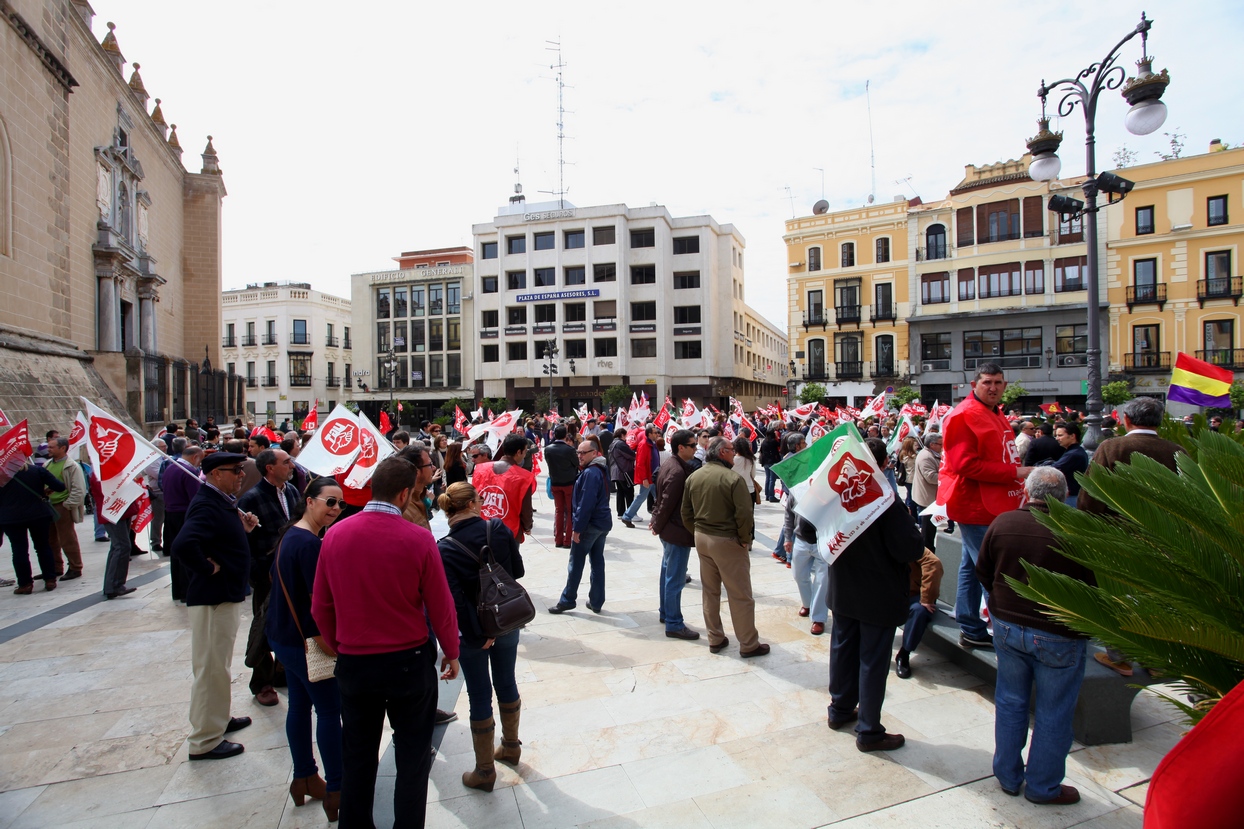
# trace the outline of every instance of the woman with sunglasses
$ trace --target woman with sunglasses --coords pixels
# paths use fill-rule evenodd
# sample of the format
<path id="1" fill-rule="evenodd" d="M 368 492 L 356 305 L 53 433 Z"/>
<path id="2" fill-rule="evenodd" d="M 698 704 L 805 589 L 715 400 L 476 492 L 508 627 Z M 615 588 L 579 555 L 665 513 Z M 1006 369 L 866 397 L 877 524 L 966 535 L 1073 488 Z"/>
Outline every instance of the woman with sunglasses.
<path id="1" fill-rule="evenodd" d="M 306 797 L 321 800 L 329 821 L 337 821 L 342 784 L 342 734 L 340 697 L 335 677 L 316 682 L 308 681 L 305 639 L 314 638 L 323 650 L 333 656 L 311 615 L 311 597 L 323 531 L 337 519 L 344 505 L 342 490 L 332 477 L 319 477 L 308 484 L 300 510 L 279 541 L 272 571 L 273 588 L 265 625 L 268 642 L 285 669 L 288 682 L 287 738 L 294 765 L 294 777 L 289 789 L 296 806 L 302 806 Z M 313 707 L 317 716 L 317 740 L 327 780 L 320 778 L 312 750 L 311 717 Z"/>
<path id="2" fill-rule="evenodd" d="M 509 529 L 500 519 L 482 519 L 478 491 L 469 483 L 454 483 L 439 497 L 438 506 L 448 517 L 449 533 L 438 542 L 447 581 L 454 599 L 460 633 L 460 664 L 469 698 L 471 731 L 475 757 L 475 768 L 462 776 L 464 786 L 491 792 L 496 782 L 495 759 L 516 766 L 522 753 L 518 735 L 521 703 L 515 676 L 519 629 L 493 639 L 483 634 L 476 608 L 479 597 L 479 558 L 485 545 L 489 546 L 498 564 L 515 579 L 523 578 L 525 572 L 519 545 Z M 492 703 L 495 688 L 502 725 L 502 743 L 494 752 L 495 730 Z"/>

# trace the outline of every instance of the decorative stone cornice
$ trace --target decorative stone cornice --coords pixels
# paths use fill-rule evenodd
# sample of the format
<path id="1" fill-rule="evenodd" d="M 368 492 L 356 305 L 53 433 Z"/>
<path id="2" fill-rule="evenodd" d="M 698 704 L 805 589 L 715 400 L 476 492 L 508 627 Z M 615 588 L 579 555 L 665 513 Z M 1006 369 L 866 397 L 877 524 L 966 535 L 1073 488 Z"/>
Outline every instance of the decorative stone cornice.
<path id="1" fill-rule="evenodd" d="M 66 92 L 70 92 L 79 84 L 66 67 L 44 43 L 24 19 L 10 4 L 7 0 L 0 0 L 0 14 L 27 44 Z"/>

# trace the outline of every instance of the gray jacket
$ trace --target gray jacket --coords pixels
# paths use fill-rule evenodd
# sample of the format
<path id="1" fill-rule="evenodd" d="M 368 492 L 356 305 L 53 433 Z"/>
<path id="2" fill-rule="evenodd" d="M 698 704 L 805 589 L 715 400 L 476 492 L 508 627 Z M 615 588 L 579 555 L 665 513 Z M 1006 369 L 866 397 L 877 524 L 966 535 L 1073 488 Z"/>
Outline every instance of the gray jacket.
<path id="1" fill-rule="evenodd" d="M 910 481 L 912 485 L 912 500 L 922 507 L 927 507 L 936 501 L 941 454 L 926 448 L 919 452 L 916 457 L 914 478 Z"/>

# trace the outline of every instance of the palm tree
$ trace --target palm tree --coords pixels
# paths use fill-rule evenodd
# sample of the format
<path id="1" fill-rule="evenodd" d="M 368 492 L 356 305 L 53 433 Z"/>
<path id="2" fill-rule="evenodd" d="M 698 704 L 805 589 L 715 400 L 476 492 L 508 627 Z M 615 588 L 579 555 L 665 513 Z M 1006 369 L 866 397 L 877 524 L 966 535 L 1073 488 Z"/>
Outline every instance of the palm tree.
<path id="1" fill-rule="evenodd" d="M 1163 430 L 1164 436 L 1178 437 L 1188 451 L 1178 459 L 1178 474 L 1145 456 L 1134 455 L 1131 464 L 1120 464 L 1112 471 L 1096 465 L 1079 478 L 1084 489 L 1118 515 L 1104 516 L 1082 512 L 1051 501 L 1048 514 L 1037 518 L 1054 532 L 1065 556 L 1095 571 L 1096 587 L 1024 562 L 1029 584 L 1011 580 L 1012 587 L 1021 595 L 1046 605 L 1054 618 L 1117 649 L 1175 682 L 1183 691 L 1204 699 L 1191 706 L 1167 696 L 1194 723 L 1244 678 L 1244 443 L 1240 437 L 1204 430 L 1202 417 L 1191 433 L 1176 421 Z"/>

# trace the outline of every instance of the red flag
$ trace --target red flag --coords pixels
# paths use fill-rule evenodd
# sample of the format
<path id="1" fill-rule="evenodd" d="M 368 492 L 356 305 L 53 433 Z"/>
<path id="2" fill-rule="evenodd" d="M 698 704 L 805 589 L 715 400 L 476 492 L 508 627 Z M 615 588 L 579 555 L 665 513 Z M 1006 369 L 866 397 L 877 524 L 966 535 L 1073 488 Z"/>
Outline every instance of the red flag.
<path id="1" fill-rule="evenodd" d="M 379 417 L 379 428 L 382 433 L 386 435 L 391 431 L 392 427 L 391 423 L 386 412 L 381 410 Z"/>
<path id="2" fill-rule="evenodd" d="M 142 493 L 141 487 L 134 483 L 135 477 L 154 462 L 165 457 L 165 453 L 149 442 L 140 434 L 84 398 L 80 398 L 84 403 L 88 420 L 87 435 L 88 453 L 101 486 L 104 503 L 97 505 L 101 519 L 118 524 L 127 509 Z"/>
<path id="3" fill-rule="evenodd" d="M 397 401 L 397 408 L 398 412 L 402 412 L 404 409 L 403 410 L 403 405 L 401 401 Z"/>
<path id="4" fill-rule="evenodd" d="M 670 416 L 667 410 L 668 402 L 668 397 L 667 402 L 661 409 L 654 420 L 654 425 L 663 430 L 670 419 Z"/>
<path id="5" fill-rule="evenodd" d="M 305 431 L 314 431 L 318 426 L 318 416 L 316 408 L 318 401 L 314 401 L 302 423 L 302 429 Z"/>
<path id="6" fill-rule="evenodd" d="M 454 428 L 460 433 L 465 434 L 468 427 L 468 422 L 466 416 L 462 411 L 459 406 L 455 405 L 455 411 Z"/>
<path id="7" fill-rule="evenodd" d="M 88 425 L 86 417 L 80 410 L 77 415 L 69 437 L 69 450 L 73 451 L 81 446 L 86 437 Z"/>
<path id="8" fill-rule="evenodd" d="M 1058 402 L 1056 401 L 1046 404 L 1039 404 L 1038 407 L 1045 415 L 1051 415 L 1061 413 L 1064 411 Z"/>
<path id="9" fill-rule="evenodd" d="M 258 428 L 257 427 L 256 434 L 266 437 L 273 444 L 279 443 L 282 439 L 276 432 L 270 429 L 266 425 Z"/>
<path id="10" fill-rule="evenodd" d="M 139 484 L 142 489 L 142 493 L 135 503 L 131 505 L 129 511 L 133 515 L 130 519 L 130 526 L 134 533 L 141 532 L 151 522 L 153 515 L 153 507 L 147 487 L 143 484 Z"/>
<path id="11" fill-rule="evenodd" d="M 740 413 L 742 426 L 749 431 L 749 440 L 756 440 L 758 433 L 756 428 L 752 421 L 750 420 L 744 415 Z"/>
<path id="12" fill-rule="evenodd" d="M 533 467 L 532 471 L 533 475 L 539 475 L 541 472 L 541 465 L 540 460 L 543 452 L 536 452 L 533 456 Z"/>
<path id="13" fill-rule="evenodd" d="M 29 438 L 28 422 L 24 420 L 0 437 L 0 486 L 7 484 L 14 474 L 24 466 L 27 460 L 33 453 Z"/>
<path id="14" fill-rule="evenodd" d="M 10 427 L 13 425 L 1 409 L 0 411 L 0 427 Z"/>
<path id="15" fill-rule="evenodd" d="M 735 437 L 735 431 L 731 422 L 727 420 L 723 431 L 723 435 L 727 440 L 733 441 Z"/>

